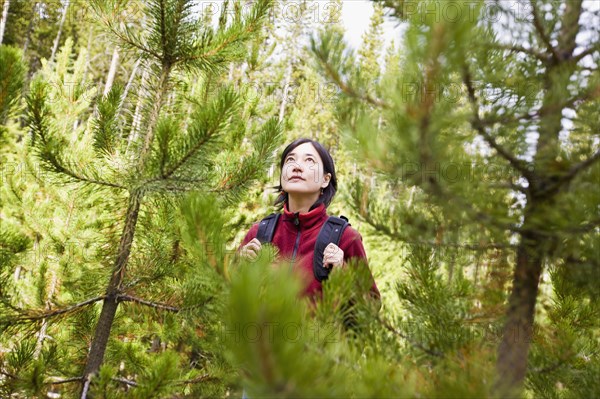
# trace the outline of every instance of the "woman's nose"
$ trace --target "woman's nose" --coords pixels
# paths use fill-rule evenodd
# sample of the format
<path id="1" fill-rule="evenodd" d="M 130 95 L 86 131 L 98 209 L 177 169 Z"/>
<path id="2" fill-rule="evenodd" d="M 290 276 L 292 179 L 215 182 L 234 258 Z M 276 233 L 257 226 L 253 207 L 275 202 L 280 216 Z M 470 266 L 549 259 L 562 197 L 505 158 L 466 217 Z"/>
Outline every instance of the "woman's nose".
<path id="1" fill-rule="evenodd" d="M 293 170 L 292 171 L 294 172 L 299 171 L 297 172 L 301 172 L 303 171 L 302 167 L 299 163 L 295 162 L 294 162 L 293 166 Z"/>

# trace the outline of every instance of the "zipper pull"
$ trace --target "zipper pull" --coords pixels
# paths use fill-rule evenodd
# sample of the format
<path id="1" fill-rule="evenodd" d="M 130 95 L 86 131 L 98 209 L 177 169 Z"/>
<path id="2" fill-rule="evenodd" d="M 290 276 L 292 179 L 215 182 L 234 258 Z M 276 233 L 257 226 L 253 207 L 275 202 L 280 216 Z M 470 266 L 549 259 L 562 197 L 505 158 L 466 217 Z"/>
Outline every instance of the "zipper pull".
<path id="1" fill-rule="evenodd" d="M 293 220 L 294 225 L 299 226 L 300 222 L 299 221 L 299 212 L 295 213 L 294 218 L 294 222 Z"/>

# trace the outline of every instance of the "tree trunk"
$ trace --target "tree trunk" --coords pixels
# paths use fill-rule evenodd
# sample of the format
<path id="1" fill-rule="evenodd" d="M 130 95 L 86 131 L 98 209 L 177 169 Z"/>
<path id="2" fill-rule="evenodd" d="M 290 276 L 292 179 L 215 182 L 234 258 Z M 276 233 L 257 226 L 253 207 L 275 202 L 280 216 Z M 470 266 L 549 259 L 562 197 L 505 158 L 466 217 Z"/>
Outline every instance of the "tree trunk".
<path id="1" fill-rule="evenodd" d="M 59 44 L 62 31 L 70 3 L 70 0 L 66 0 L 62 14 L 57 35 L 54 41 L 53 47 L 50 59 L 52 62 L 58 49 Z"/>
<path id="2" fill-rule="evenodd" d="M 530 233 L 522 235 L 517 251 L 516 267 L 514 272 L 512 290 L 509 300 L 507 315 L 503 330 L 502 340 L 499 346 L 497 363 L 498 379 L 495 389 L 503 397 L 511 397 L 518 394 L 526 374 L 528 353 L 533 333 L 534 312 L 538 291 L 539 281 L 542 269 L 543 255 L 542 243 L 540 237 Z M 523 226 L 528 226 L 526 220 Z"/>
<path id="3" fill-rule="evenodd" d="M 117 68 L 119 60 L 119 48 L 117 44 L 114 49 L 110 66 L 105 85 L 104 89 L 103 96 L 106 96 L 110 91 L 113 85 L 114 79 L 116 75 Z"/>
<path id="4" fill-rule="evenodd" d="M 86 57 L 83 75 L 82 82 L 82 86 L 86 86 L 88 74 L 88 70 L 90 69 L 91 51 L 91 46 L 93 38 L 93 27 L 90 25 L 88 32 L 87 44 L 86 51 Z"/>
<path id="5" fill-rule="evenodd" d="M 496 384 L 497 393 L 504 397 L 517 395 L 520 389 L 526 374 L 528 353 L 533 331 L 534 313 L 544 256 L 548 251 L 547 245 L 552 245 L 551 238 L 541 232 L 552 230 L 547 224 L 545 210 L 553 201 L 560 188 L 548 190 L 552 185 L 554 169 L 553 165 L 560 153 L 559 135 L 562 127 L 561 122 L 563 107 L 556 106 L 564 102 L 564 93 L 568 93 L 568 86 L 574 71 L 574 65 L 570 60 L 576 47 L 575 40 L 580 28 L 579 21 L 582 11 L 582 0 L 570 0 L 565 2 L 565 8 L 561 18 L 561 29 L 557 40 L 558 44 L 554 51 L 559 56 L 545 70 L 545 83 L 542 109 L 558 108 L 555 112 L 547 113 L 539 120 L 539 135 L 534 162 L 537 179 L 529 182 L 530 191 L 521 234 L 521 241 L 517 249 L 517 258 L 507 316 L 504 327 L 502 340 L 498 350 L 497 369 L 499 378 Z"/>
<path id="6" fill-rule="evenodd" d="M 43 319 L 41 327 L 38 336 L 35 349 L 34 351 L 33 358 L 37 360 L 42 352 L 43 344 L 47 336 L 46 334 L 48 326 L 48 319 Z M 50 289 L 47 296 L 45 307 L 48 312 L 51 308 L 52 304 L 52 299 L 55 295 L 58 282 L 58 276 L 56 271 L 52 271 L 51 283 L 50 284 Z"/>
<path id="7" fill-rule="evenodd" d="M 138 92 L 138 98 L 132 121 L 132 125 L 130 133 L 128 137 L 128 141 L 126 149 L 126 152 L 129 152 L 131 144 L 138 140 L 137 139 L 141 123 L 143 103 L 147 95 L 146 85 L 147 83 L 149 72 L 145 67 L 141 77 L 140 89 Z"/>
<path id="8" fill-rule="evenodd" d="M 120 242 L 117 256 L 106 292 L 106 297 L 103 302 L 101 313 L 96 327 L 94 336 L 83 375 L 81 399 L 86 399 L 91 379 L 98 371 L 103 361 L 106 348 L 116 313 L 118 305 L 117 301 L 125 275 L 127 264 L 133 241 L 141 203 L 141 194 L 133 191 L 130 196 L 125 222 Z"/>
<path id="9" fill-rule="evenodd" d="M 36 15 L 38 4 L 37 2 L 33 2 L 32 8 L 26 33 L 25 40 L 23 47 L 23 54 L 25 58 L 27 53 L 31 38 L 31 35 L 33 31 L 34 27 L 34 21 L 37 20 Z"/>
<path id="10" fill-rule="evenodd" d="M 122 111 L 125 100 L 126 100 L 136 75 L 139 68 L 139 66 L 141 62 L 141 58 L 138 58 L 134 65 L 131 73 L 127 83 L 124 89 L 119 106 L 116 117 L 118 118 L 120 115 Z"/>
<path id="11" fill-rule="evenodd" d="M 10 0 L 5 0 L 4 3 L 2 15 L 0 22 L 0 46 L 3 42 L 3 38 L 7 20 L 8 16 L 8 12 L 10 4 Z"/>
<path id="12" fill-rule="evenodd" d="M 278 119 L 279 123 L 283 122 L 285 116 L 285 112 L 288 100 L 289 87 L 291 83 L 292 70 L 293 62 L 291 57 L 286 68 L 286 73 L 283 90 Z"/>

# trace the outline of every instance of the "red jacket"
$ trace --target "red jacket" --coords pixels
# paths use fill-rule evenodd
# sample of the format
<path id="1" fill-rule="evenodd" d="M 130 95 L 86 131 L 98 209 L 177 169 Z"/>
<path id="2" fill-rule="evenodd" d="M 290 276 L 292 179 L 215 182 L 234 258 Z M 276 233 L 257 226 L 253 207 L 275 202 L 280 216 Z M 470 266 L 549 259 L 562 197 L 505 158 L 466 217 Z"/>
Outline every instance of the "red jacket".
<path id="1" fill-rule="evenodd" d="M 279 250 L 279 256 L 293 263 L 293 269 L 304 281 L 304 288 L 303 295 L 311 297 L 322 296 L 322 285 L 313 275 L 313 255 L 317 237 L 321 227 L 328 218 L 325 206 L 322 204 L 307 213 L 293 213 L 288 211 L 286 203 L 283 213 L 276 226 L 272 242 Z M 344 263 L 355 257 L 365 260 L 357 264 L 367 267 L 367 260 L 361 236 L 356 230 L 349 226 L 344 231 L 338 246 L 344 251 Z M 245 237 L 240 248 L 256 237 L 258 229 L 258 222 L 251 227 Z M 374 280 L 371 290 L 377 297 L 381 296 Z M 298 218 L 298 226 L 293 222 Z"/>

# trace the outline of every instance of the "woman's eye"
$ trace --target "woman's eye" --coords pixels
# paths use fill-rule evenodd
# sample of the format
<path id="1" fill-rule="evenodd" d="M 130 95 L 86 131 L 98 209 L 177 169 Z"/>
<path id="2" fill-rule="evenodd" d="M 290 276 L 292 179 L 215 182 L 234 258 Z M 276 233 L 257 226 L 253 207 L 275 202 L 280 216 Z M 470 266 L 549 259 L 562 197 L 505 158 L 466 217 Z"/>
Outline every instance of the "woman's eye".
<path id="1" fill-rule="evenodd" d="M 315 162 L 314 159 L 309 157 L 308 159 L 307 157 L 307 161 L 313 163 Z"/>
<path id="2" fill-rule="evenodd" d="M 285 163 L 290 163 L 288 162 L 293 161 L 293 158 L 292 157 L 288 157 L 285 161 Z"/>

